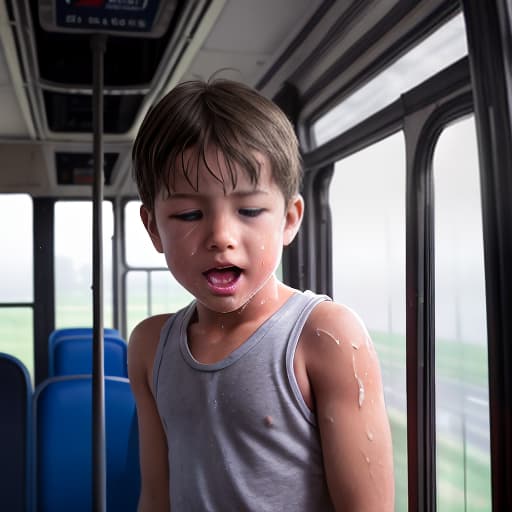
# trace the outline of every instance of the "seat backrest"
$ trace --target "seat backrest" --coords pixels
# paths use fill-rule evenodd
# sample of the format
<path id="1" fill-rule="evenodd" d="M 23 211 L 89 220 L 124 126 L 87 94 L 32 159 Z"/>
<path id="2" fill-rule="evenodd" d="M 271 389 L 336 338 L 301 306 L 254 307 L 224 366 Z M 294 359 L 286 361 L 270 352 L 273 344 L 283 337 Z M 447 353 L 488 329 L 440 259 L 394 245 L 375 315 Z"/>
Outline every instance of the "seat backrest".
<path id="1" fill-rule="evenodd" d="M 29 483 L 30 468 L 29 466 L 30 446 L 31 414 L 32 386 L 28 371 L 22 362 L 16 358 L 7 354 L 0 353 L 0 503 L 3 510 L 15 512 L 26 512 L 30 505 L 30 493 L 31 487 Z"/>
<path id="2" fill-rule="evenodd" d="M 49 365 L 49 377 L 69 375 L 92 374 L 93 341 L 91 333 L 81 335 L 73 335 L 61 337 L 54 343 Z M 125 341 L 118 336 L 104 335 L 104 371 L 106 376 L 110 376 L 127 377 L 127 345 Z"/>
<path id="3" fill-rule="evenodd" d="M 52 356 L 54 346 L 59 339 L 63 337 L 72 336 L 81 336 L 85 335 L 92 336 L 93 334 L 93 327 L 67 327 L 65 328 L 60 328 L 56 329 L 49 335 L 48 342 L 49 357 L 51 358 Z M 109 328 L 104 328 L 104 336 L 116 336 L 121 338 L 121 334 L 117 329 Z"/>
<path id="4" fill-rule="evenodd" d="M 38 386 L 34 395 L 35 473 L 34 477 L 36 512 L 90 512 L 92 508 L 92 378 L 88 376 L 52 377 Z M 105 377 L 106 468 L 107 496 L 107 512 L 136 512 L 140 485 L 137 419 L 134 399 L 127 378 Z"/>

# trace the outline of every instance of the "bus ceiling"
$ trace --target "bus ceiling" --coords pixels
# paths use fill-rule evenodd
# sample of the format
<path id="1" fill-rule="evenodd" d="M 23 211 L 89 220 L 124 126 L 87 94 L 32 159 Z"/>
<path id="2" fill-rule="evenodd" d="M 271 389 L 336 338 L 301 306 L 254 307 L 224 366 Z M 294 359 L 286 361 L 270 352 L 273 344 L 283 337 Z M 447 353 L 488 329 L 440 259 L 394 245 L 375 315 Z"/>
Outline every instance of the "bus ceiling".
<path id="1" fill-rule="evenodd" d="M 30 173 L 1 173 L 0 192 L 28 192 L 35 196 L 86 197 L 90 196 L 90 181 L 92 146 L 92 62 L 88 32 L 96 26 L 110 26 L 104 62 L 104 138 L 108 178 L 105 184 L 105 195 L 134 195 L 135 191 L 129 178 L 131 142 L 148 107 L 178 82 L 187 79 L 207 79 L 222 68 L 219 76 L 236 79 L 255 86 L 322 5 L 333 2 L 293 0 L 254 2 L 250 0 L 173 0 L 166 2 L 165 23 L 152 38 L 139 29 L 143 22 L 137 16 L 137 8 L 145 6 L 148 2 L 127 2 L 131 10 L 124 18 L 113 9 L 108 16 L 96 15 L 94 8 L 120 2 L 89 0 L 66 2 L 70 9 L 60 21 L 61 25 L 82 23 L 83 33 L 49 32 L 48 28 L 58 21 L 51 13 L 52 0 L 0 0 L 0 75 L 2 110 L 0 121 L 0 158 L 7 152 L 12 166 L 25 169 L 29 154 L 31 158 Z M 125 37 L 115 32 L 121 24 L 132 29 L 137 37 Z"/>

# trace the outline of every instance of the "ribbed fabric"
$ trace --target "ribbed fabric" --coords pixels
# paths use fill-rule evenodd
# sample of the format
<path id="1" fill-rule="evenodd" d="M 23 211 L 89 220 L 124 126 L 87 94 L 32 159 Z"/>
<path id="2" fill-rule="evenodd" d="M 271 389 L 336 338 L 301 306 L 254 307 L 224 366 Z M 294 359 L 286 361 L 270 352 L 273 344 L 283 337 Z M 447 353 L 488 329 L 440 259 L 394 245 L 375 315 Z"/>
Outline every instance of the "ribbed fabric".
<path id="1" fill-rule="evenodd" d="M 169 452 L 171 512 L 281 512 L 327 512 L 333 510 L 326 487 L 320 442 L 314 415 L 304 402 L 294 375 L 293 358 L 300 333 L 312 309 L 327 297 L 306 292 L 295 294 L 249 338 L 226 358 L 214 364 L 201 364 L 192 357 L 187 342 L 187 327 L 195 308 L 195 301 L 170 318 L 163 327 L 154 365 L 154 386 L 156 403 L 166 432 Z"/>

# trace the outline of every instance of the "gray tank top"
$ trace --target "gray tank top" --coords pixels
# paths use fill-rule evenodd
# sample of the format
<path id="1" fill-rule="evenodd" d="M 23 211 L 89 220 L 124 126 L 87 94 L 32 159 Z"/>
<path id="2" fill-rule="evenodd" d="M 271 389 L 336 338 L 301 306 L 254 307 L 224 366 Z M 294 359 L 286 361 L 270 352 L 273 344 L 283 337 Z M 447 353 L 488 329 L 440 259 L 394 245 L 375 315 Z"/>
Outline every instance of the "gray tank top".
<path id="1" fill-rule="evenodd" d="M 294 375 L 293 358 L 300 333 L 312 309 L 327 297 L 308 292 L 293 294 L 288 301 L 239 347 L 224 359 L 213 364 L 202 364 L 193 358 L 187 343 L 187 327 L 195 308 L 195 301 L 171 317 L 163 326 L 153 370 L 155 400 L 167 437 L 170 474 L 170 496 L 172 512 L 279 512 L 327 512 L 333 510 L 326 485 L 319 435 L 314 415 L 304 401 Z"/>

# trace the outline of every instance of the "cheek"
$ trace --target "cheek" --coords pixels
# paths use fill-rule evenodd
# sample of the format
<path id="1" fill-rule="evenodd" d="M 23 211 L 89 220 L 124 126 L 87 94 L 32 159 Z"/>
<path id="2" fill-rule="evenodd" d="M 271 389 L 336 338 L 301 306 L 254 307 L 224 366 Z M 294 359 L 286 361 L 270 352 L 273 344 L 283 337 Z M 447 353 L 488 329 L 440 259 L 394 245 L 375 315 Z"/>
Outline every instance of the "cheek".
<path id="1" fill-rule="evenodd" d="M 197 238 L 198 230 L 197 226 L 193 226 L 189 227 L 185 227 L 184 229 L 174 230 L 165 234 L 165 239 L 163 239 L 164 249 L 168 259 L 171 259 L 175 261 L 185 261 L 196 254 L 198 247 L 198 243 Z"/>
<path id="2" fill-rule="evenodd" d="M 253 253 L 266 259 L 270 258 L 277 252 L 281 250 L 282 246 L 282 235 L 275 230 L 267 232 L 267 234 L 255 237 L 252 241 L 253 248 L 252 249 Z"/>
<path id="3" fill-rule="evenodd" d="M 274 271 L 280 262 L 282 253 L 283 241 L 282 233 L 275 229 L 266 236 L 258 238 L 256 241 L 254 252 L 257 256 L 257 264 L 260 269 L 264 271 Z"/>

